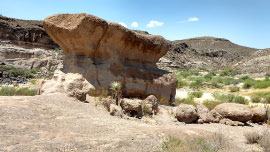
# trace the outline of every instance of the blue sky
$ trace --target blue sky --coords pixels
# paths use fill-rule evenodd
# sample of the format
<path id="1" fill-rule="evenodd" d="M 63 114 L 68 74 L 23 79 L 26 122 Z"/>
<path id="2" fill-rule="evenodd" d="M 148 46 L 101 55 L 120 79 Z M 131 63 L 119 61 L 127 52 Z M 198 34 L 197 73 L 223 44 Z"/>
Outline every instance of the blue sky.
<path id="1" fill-rule="evenodd" d="M 62 13 L 76 13 L 85 12 L 113 22 L 124 23 L 128 28 L 148 31 L 149 33 L 154 34 L 161 35 L 170 40 L 178 40 L 195 37 L 204 36 L 211 36 L 225 38 L 230 40 L 235 43 L 246 46 L 256 48 L 270 48 L 270 0 L 0 0 L 0 14 L 10 17 L 25 19 L 43 20 L 44 18 L 53 14 Z"/>

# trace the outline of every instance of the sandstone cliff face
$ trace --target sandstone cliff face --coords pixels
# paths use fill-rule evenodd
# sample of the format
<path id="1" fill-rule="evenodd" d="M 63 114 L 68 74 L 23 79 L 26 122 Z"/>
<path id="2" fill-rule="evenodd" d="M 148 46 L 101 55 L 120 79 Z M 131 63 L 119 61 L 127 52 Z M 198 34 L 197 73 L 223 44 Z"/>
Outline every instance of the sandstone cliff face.
<path id="1" fill-rule="evenodd" d="M 114 23 L 109 23 L 104 20 L 94 16 L 86 14 L 61 14 L 48 17 L 44 20 L 44 28 L 49 35 L 63 50 L 65 55 L 63 72 L 81 73 L 94 87 L 101 86 L 107 89 L 112 81 L 117 81 L 121 82 L 124 96 L 133 97 L 145 97 L 152 94 L 165 97 L 168 100 L 173 101 L 175 96 L 177 81 L 173 75 L 161 70 L 157 68 L 156 63 L 159 59 L 166 54 L 169 49 L 169 43 L 163 37 L 143 34 L 129 30 L 118 24 Z"/>
<path id="2" fill-rule="evenodd" d="M 30 46 L 37 47 L 54 48 L 58 46 L 52 41 L 43 28 L 42 22 L 40 21 L 22 20 L 5 17 L 4 16 L 0 16 L 0 39 L 12 41 L 10 42 L 21 45 L 25 45 Z"/>

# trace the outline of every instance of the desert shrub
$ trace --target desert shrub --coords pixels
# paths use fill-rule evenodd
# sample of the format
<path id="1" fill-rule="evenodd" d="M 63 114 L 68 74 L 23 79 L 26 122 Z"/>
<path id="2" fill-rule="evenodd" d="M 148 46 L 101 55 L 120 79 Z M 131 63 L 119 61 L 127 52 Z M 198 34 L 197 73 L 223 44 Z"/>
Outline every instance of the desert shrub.
<path id="1" fill-rule="evenodd" d="M 260 103 L 262 100 L 263 99 L 259 96 L 253 95 L 251 97 L 251 102 L 256 103 Z"/>
<path id="2" fill-rule="evenodd" d="M 234 87 L 229 87 L 230 92 L 236 92 L 240 91 L 240 88 L 238 87 L 232 86 Z"/>
<path id="3" fill-rule="evenodd" d="M 34 78 L 34 74 L 29 71 L 28 71 L 26 72 L 25 73 L 25 77 L 28 78 Z"/>
<path id="4" fill-rule="evenodd" d="M 9 71 L 9 76 L 12 77 L 16 77 L 24 75 L 24 70 L 20 69 L 13 69 Z"/>
<path id="5" fill-rule="evenodd" d="M 229 94 L 213 93 L 214 98 L 219 101 L 224 102 L 235 103 L 244 104 L 248 104 L 248 100 L 241 96 L 230 94 Z"/>
<path id="6" fill-rule="evenodd" d="M 270 85 L 270 81 L 268 80 L 262 80 L 264 81 L 257 80 L 256 82 L 255 80 L 254 87 L 256 89 L 261 89 L 268 88 Z"/>
<path id="7" fill-rule="evenodd" d="M 248 89 L 252 87 L 252 84 L 247 82 L 245 82 L 242 88 L 244 89 Z"/>
<path id="8" fill-rule="evenodd" d="M 235 70 L 229 69 L 225 69 L 221 71 L 219 75 L 222 76 L 234 76 L 238 74 L 239 74 L 239 72 Z"/>
<path id="9" fill-rule="evenodd" d="M 199 80 L 196 80 L 192 82 L 191 82 L 189 87 L 193 89 L 197 89 L 198 91 L 198 89 L 203 87 L 203 81 L 201 79 L 197 79 Z"/>
<path id="10" fill-rule="evenodd" d="M 252 132 L 248 132 L 244 133 L 244 135 L 246 139 L 248 144 L 254 144 L 259 142 L 259 141 L 262 137 L 262 136 L 259 132 L 255 131 L 250 131 Z"/>
<path id="11" fill-rule="evenodd" d="M 267 78 L 269 78 L 270 77 L 270 73 L 266 73 L 265 76 Z"/>
<path id="12" fill-rule="evenodd" d="M 152 113 L 152 108 L 148 106 L 147 105 L 143 99 L 141 106 L 142 108 L 142 112 L 144 116 L 150 116 Z"/>
<path id="13" fill-rule="evenodd" d="M 264 101 L 263 99 L 264 103 L 269 104 L 270 104 L 270 94 L 268 94 L 264 96 Z"/>
<path id="14" fill-rule="evenodd" d="M 0 89 L 0 96 L 33 96 L 37 94 L 37 90 L 33 89 L 25 88 L 20 88 L 18 89 L 14 87 L 4 87 Z"/>
<path id="15" fill-rule="evenodd" d="M 192 73 L 192 75 L 199 76 L 200 75 L 200 71 L 198 70 L 194 70 L 190 71 Z"/>
<path id="16" fill-rule="evenodd" d="M 215 100 L 204 100 L 203 102 L 203 106 L 204 105 L 210 110 L 214 109 L 217 105 L 224 103 L 223 102 Z"/>
<path id="17" fill-rule="evenodd" d="M 181 98 L 176 98 L 174 103 L 177 104 L 183 104 L 196 105 L 196 102 L 195 102 L 193 97 L 186 97 L 188 98 L 179 99 Z"/>
<path id="18" fill-rule="evenodd" d="M 234 103 L 243 104 L 248 104 L 248 100 L 241 96 L 235 96 L 235 98 L 233 100 Z"/>
<path id="19" fill-rule="evenodd" d="M 204 78 L 207 82 L 212 80 L 213 76 L 212 75 L 208 73 L 208 74 L 205 75 Z"/>
<path id="20" fill-rule="evenodd" d="M 197 98 L 201 98 L 203 94 L 203 92 L 201 91 L 193 91 L 195 92 L 190 92 L 189 91 L 188 96 L 193 96 Z"/>
<path id="21" fill-rule="evenodd" d="M 219 83 L 223 83 L 223 79 L 220 77 L 216 77 L 212 79 L 212 82 Z"/>
<path id="22" fill-rule="evenodd" d="M 221 86 L 219 83 L 215 82 L 211 82 L 210 85 L 211 88 L 222 88 L 222 84 Z"/>
<path id="23" fill-rule="evenodd" d="M 222 80 L 223 84 L 228 85 L 230 85 L 234 83 L 235 81 L 235 79 L 231 78 L 225 78 Z"/>
<path id="24" fill-rule="evenodd" d="M 187 82 L 186 81 L 182 79 L 178 79 L 178 83 L 177 87 L 180 88 L 181 88 L 187 85 Z"/>
<path id="25" fill-rule="evenodd" d="M 239 79 L 239 80 L 243 82 L 244 81 L 250 79 L 248 76 L 244 76 Z"/>
<path id="26" fill-rule="evenodd" d="M 15 67 L 11 66 L 0 65 L 0 69 L 1 71 L 5 71 L 8 70 L 6 71 L 13 69 L 15 69 Z"/>
<path id="27" fill-rule="evenodd" d="M 170 137 L 162 143 L 161 147 L 163 151 L 168 152 L 215 152 L 223 150 L 230 151 L 229 149 L 231 149 L 230 145 L 229 145 L 227 140 L 223 135 L 219 134 L 215 134 L 213 135 L 192 137 L 181 140 L 177 138 L 173 137 Z"/>
<path id="28" fill-rule="evenodd" d="M 184 78 L 186 78 L 192 75 L 192 72 L 188 71 L 184 71 L 179 74 Z"/>
<path id="29" fill-rule="evenodd" d="M 35 85 L 37 82 L 37 80 L 35 79 L 31 79 L 30 82 L 31 84 Z"/>

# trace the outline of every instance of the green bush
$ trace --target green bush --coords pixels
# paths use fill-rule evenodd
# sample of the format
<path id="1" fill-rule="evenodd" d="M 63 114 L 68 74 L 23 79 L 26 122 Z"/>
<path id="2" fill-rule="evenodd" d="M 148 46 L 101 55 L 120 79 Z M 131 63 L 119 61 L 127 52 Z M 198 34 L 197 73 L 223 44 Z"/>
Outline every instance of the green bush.
<path id="1" fill-rule="evenodd" d="M 23 76 L 24 74 L 24 70 L 20 69 L 13 69 L 9 71 L 9 75 L 10 77 L 14 77 Z"/>
<path id="2" fill-rule="evenodd" d="M 259 96 L 253 95 L 251 97 L 251 102 L 256 103 L 260 103 L 262 100 L 263 99 Z"/>
<path id="3" fill-rule="evenodd" d="M 189 91 L 188 96 L 193 96 L 197 98 L 201 98 L 203 94 L 203 92 L 201 91 L 193 91 L 195 92 L 190 92 Z"/>
<path id="4" fill-rule="evenodd" d="M 234 100 L 232 101 L 235 103 L 242 104 L 246 104 L 247 105 L 248 104 L 248 100 L 241 96 L 235 96 Z"/>
<path id="5" fill-rule="evenodd" d="M 229 87 L 230 92 L 236 92 L 240 91 L 240 88 L 235 86 L 231 87 Z"/>
<path id="6" fill-rule="evenodd" d="M 231 78 L 225 78 L 221 81 L 226 85 L 230 85 L 234 83 L 235 81 L 235 79 Z"/>
<path id="7" fill-rule="evenodd" d="M 267 78 L 269 78 L 270 77 L 270 73 L 266 73 L 265 76 Z"/>
<path id="8" fill-rule="evenodd" d="M 176 98 L 174 103 L 179 105 L 180 104 L 186 104 L 193 105 L 197 105 L 195 102 L 193 97 L 186 97 L 188 98 L 179 99 L 181 98 Z"/>
<path id="9" fill-rule="evenodd" d="M 14 87 L 2 87 L 0 90 L 0 96 L 33 96 L 37 94 L 37 90 L 26 88 L 21 88 L 17 89 Z"/>
<path id="10" fill-rule="evenodd" d="M 250 79 L 248 76 L 244 76 L 239 79 L 242 81 L 244 81 Z"/>
<path id="11" fill-rule="evenodd" d="M 248 104 L 248 100 L 241 96 L 239 96 L 231 94 L 227 94 L 213 93 L 214 98 L 219 101 L 222 102 L 236 103 L 243 104 Z"/>
<path id="12" fill-rule="evenodd" d="M 269 104 L 270 104 L 270 94 L 268 94 L 264 96 L 264 103 Z"/>
<path id="13" fill-rule="evenodd" d="M 226 70 L 222 70 L 220 73 L 220 76 L 234 76 L 238 74 L 239 74 L 239 72 L 235 70 L 229 69 L 224 69 Z"/>
<path id="14" fill-rule="evenodd" d="M 199 80 L 196 80 L 190 83 L 190 88 L 195 89 L 197 89 L 198 91 L 198 89 L 203 87 L 203 81 L 198 79 Z"/>
<path id="15" fill-rule="evenodd" d="M 215 100 L 204 100 L 203 103 L 206 107 L 210 110 L 214 109 L 217 105 L 224 103 L 223 102 Z"/>
<path id="16" fill-rule="evenodd" d="M 257 89 L 264 89 L 269 87 L 270 85 L 270 81 L 266 80 L 261 81 L 257 80 L 254 84 L 254 88 Z"/>
<path id="17" fill-rule="evenodd" d="M 204 78 L 207 82 L 212 80 L 213 76 L 210 74 L 208 74 L 204 76 Z"/>
<path id="18" fill-rule="evenodd" d="M 184 71 L 179 74 L 184 78 L 186 78 L 192 75 L 192 72 L 188 71 Z"/>
<path id="19" fill-rule="evenodd" d="M 178 83 L 177 87 L 180 88 L 181 88 L 187 85 L 187 82 L 181 79 L 178 79 Z"/>

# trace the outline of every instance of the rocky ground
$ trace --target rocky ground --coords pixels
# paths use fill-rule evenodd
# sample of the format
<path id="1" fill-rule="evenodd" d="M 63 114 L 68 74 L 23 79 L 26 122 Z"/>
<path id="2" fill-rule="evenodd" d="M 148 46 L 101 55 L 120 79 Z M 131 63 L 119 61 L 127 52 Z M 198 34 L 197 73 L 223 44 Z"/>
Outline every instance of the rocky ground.
<path id="1" fill-rule="evenodd" d="M 160 113 L 152 118 L 137 119 L 129 118 L 120 118 L 111 116 L 104 108 L 95 106 L 94 98 L 90 97 L 86 98 L 89 103 L 80 102 L 63 94 L 52 94 L 50 95 L 42 95 L 31 97 L 0 97 L 0 142 L 0 151 L 82 151 L 161 151 L 161 145 L 167 136 L 184 137 L 205 135 L 218 132 L 226 136 L 230 142 L 235 151 L 250 151 L 259 148 L 255 145 L 251 146 L 246 144 L 246 140 L 243 135 L 246 132 L 255 130 L 261 132 L 268 127 L 254 124 L 250 126 L 235 127 L 218 124 L 184 124 L 173 120 L 167 111 L 171 108 L 162 106 Z"/>

